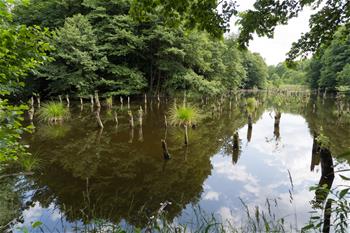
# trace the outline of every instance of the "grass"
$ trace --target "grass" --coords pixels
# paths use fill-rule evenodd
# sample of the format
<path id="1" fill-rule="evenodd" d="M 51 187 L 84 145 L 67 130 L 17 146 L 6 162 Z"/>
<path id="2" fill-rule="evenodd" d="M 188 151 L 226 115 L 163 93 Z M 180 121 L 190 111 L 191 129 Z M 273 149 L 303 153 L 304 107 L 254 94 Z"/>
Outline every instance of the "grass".
<path id="1" fill-rule="evenodd" d="M 170 108 L 169 115 L 169 120 L 170 124 L 175 125 L 186 125 L 190 126 L 197 123 L 201 118 L 201 114 L 199 110 L 195 107 L 190 105 L 177 107 L 175 104 Z"/>
<path id="2" fill-rule="evenodd" d="M 43 104 L 38 113 L 39 113 L 39 118 L 40 120 L 45 122 L 54 123 L 60 121 L 62 121 L 68 118 L 70 114 L 68 109 L 61 103 L 57 102 L 51 102 Z"/>

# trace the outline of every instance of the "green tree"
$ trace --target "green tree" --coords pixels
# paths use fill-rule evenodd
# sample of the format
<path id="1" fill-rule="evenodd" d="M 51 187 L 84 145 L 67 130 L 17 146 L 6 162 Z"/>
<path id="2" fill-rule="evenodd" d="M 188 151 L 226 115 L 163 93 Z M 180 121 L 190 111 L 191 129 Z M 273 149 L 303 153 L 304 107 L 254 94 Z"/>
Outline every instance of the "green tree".
<path id="1" fill-rule="evenodd" d="M 2 17 L 0 20 L 0 104 L 0 162 L 15 159 L 20 155 L 25 152 L 25 148 L 19 141 L 23 132 L 26 128 L 22 126 L 24 105 L 12 106 L 7 99 L 10 95 L 14 96 L 24 86 L 24 77 L 33 69 L 42 64 L 47 59 L 46 52 L 51 48 L 49 44 L 42 40 L 47 36 L 48 32 L 42 30 L 38 27 L 27 27 L 23 25 L 17 25 L 12 23 L 12 15 L 9 10 L 12 6 L 6 4 L 6 2 L 0 1 L 0 14 Z"/>
<path id="2" fill-rule="evenodd" d="M 257 88 L 262 89 L 266 87 L 266 82 L 268 75 L 268 69 L 266 64 L 261 56 L 255 53 L 252 53 L 248 51 L 244 53 L 244 59 L 243 63 L 247 73 L 247 76 L 243 84 L 244 88 Z"/>
<path id="3" fill-rule="evenodd" d="M 94 30 L 86 17 L 80 14 L 77 14 L 70 18 L 67 18 L 63 27 L 55 30 L 55 33 L 51 41 L 55 46 L 56 49 L 52 55 L 55 59 L 55 61 L 41 71 L 41 77 L 44 77 L 50 81 L 49 86 L 51 93 L 75 93 L 84 94 L 91 93 L 94 89 L 96 85 L 97 70 L 105 67 L 106 59 L 97 47 L 97 39 L 94 33 Z"/>

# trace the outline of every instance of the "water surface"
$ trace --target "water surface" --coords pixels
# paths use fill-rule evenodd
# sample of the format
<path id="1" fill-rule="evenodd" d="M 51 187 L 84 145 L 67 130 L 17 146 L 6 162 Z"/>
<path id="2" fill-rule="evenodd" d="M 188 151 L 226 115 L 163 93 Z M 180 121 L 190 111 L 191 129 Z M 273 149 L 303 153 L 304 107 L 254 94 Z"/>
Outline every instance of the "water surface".
<path id="1" fill-rule="evenodd" d="M 348 102 L 343 103 L 344 113 L 339 118 L 334 97 L 323 98 L 304 94 L 285 94 L 281 96 L 265 93 L 242 94 L 231 99 L 231 107 L 227 98 L 219 108 L 216 100 L 211 100 L 207 103 L 195 102 L 207 116 L 194 128 L 189 131 L 189 147 L 184 146 L 183 128 L 174 126 L 165 127 L 163 119 L 174 99 L 163 100 L 159 103 L 155 100 L 149 100 L 145 106 L 142 100 L 131 100 L 131 109 L 134 113 L 136 125 L 133 130 L 128 126 L 127 105 L 121 107 L 118 102 L 119 126 L 115 124 L 112 111 L 102 106 L 101 117 L 106 128 L 99 130 L 90 105 L 86 104 L 81 109 L 78 103 L 71 105 L 71 118 L 59 125 L 49 125 L 35 121 L 36 131 L 24 140 L 30 145 L 30 150 L 41 163 L 33 175 L 22 177 L 12 177 L 2 181 L 5 188 L 0 195 L 3 210 L 0 224 L 15 231 L 36 221 L 41 221 L 46 232 L 70 232 L 90 230 L 104 223 L 121 226 L 127 229 L 134 227 L 144 228 L 152 216 L 156 214 L 162 202 L 168 201 L 172 203 L 167 209 L 166 218 L 170 221 L 188 224 L 195 228 L 194 220 L 198 215 L 198 210 L 207 213 L 212 213 L 223 221 L 228 221 L 238 227 L 245 224 L 247 218 L 244 204 L 252 211 L 256 206 L 266 213 L 270 211 L 277 219 L 284 218 L 292 231 L 298 231 L 309 219 L 315 192 L 309 191 L 309 187 L 319 183 L 321 176 L 321 160 L 313 157 L 312 152 L 314 132 L 322 127 L 325 135 L 331 139 L 332 162 L 339 167 L 348 167 L 347 158 L 338 157 L 350 147 L 350 118 L 347 112 Z M 253 114 L 253 126 L 249 130 L 245 102 L 247 96 L 253 96 L 260 102 Z M 165 162 L 162 156 L 161 139 L 166 139 L 172 159 Z M 137 124 L 137 110 L 141 104 L 144 110 L 143 127 Z M 240 140 L 240 149 L 235 151 L 232 147 L 233 135 L 237 130 Z M 274 126 L 276 112 L 281 112 L 279 127 Z M 341 180 L 336 176 L 332 186 L 341 184 Z"/>

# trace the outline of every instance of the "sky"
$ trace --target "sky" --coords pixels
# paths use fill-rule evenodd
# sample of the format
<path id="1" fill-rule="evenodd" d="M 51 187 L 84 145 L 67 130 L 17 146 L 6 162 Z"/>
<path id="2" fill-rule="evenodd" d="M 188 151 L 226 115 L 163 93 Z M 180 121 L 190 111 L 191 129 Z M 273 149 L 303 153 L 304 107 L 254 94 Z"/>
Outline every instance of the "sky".
<path id="1" fill-rule="evenodd" d="M 309 31 L 308 21 L 312 12 L 311 9 L 306 9 L 301 12 L 297 18 L 294 18 L 289 21 L 288 25 L 277 26 L 275 32 L 273 39 L 269 39 L 265 37 L 259 37 L 255 35 L 254 40 L 249 42 L 249 48 L 252 52 L 256 52 L 260 53 L 265 60 L 268 65 L 275 65 L 285 60 L 286 54 L 289 50 L 293 42 L 297 41 L 300 37 L 302 33 Z M 253 8 L 253 4 L 256 0 L 236 0 L 239 6 L 238 10 L 241 11 Z M 238 32 L 238 27 L 234 23 L 235 19 L 232 19 L 231 24 L 231 32 Z"/>

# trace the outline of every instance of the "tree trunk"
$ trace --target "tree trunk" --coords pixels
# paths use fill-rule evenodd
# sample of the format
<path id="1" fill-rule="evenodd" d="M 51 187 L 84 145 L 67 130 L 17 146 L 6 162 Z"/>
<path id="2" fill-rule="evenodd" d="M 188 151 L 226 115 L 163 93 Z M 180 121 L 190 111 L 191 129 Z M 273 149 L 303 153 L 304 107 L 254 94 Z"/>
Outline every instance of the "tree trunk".
<path id="1" fill-rule="evenodd" d="M 57 96 L 59 97 L 59 102 L 62 103 L 62 96 L 61 95 Z"/>
<path id="2" fill-rule="evenodd" d="M 187 124 L 183 127 L 185 127 L 185 144 L 187 147 L 188 143 L 188 128 Z"/>
<path id="3" fill-rule="evenodd" d="M 70 104 L 69 95 L 64 96 L 66 97 L 67 105 L 67 107 L 70 107 Z"/>
<path id="4" fill-rule="evenodd" d="M 92 107 L 94 104 L 94 102 L 93 95 L 90 95 L 90 100 Z"/>
<path id="5" fill-rule="evenodd" d="M 95 100 L 97 108 L 101 108 L 101 105 L 99 99 L 98 91 L 95 91 Z"/>
<path id="6" fill-rule="evenodd" d="M 171 156 L 168 150 L 166 142 L 163 138 L 161 141 L 163 151 L 163 155 L 164 159 L 168 160 L 169 158 L 170 160 Z"/>
<path id="7" fill-rule="evenodd" d="M 101 120 L 100 115 L 100 108 L 97 108 L 97 109 L 95 113 L 98 125 L 100 128 L 104 128 L 104 126 Z"/>
<path id="8" fill-rule="evenodd" d="M 235 149 L 239 149 L 239 136 L 238 132 L 235 132 L 233 136 L 233 147 L 234 151 Z"/>
<path id="9" fill-rule="evenodd" d="M 281 113 L 279 112 L 277 112 L 274 118 L 275 118 L 274 127 L 274 134 L 277 140 L 278 138 L 279 140 L 280 134 L 280 123 Z"/>
<path id="10" fill-rule="evenodd" d="M 39 109 L 41 106 L 41 104 L 40 95 L 37 95 L 37 103 Z"/>
<path id="11" fill-rule="evenodd" d="M 139 124 L 141 128 L 142 127 L 143 121 L 143 111 L 141 105 L 139 110 L 138 111 Z"/>
<path id="12" fill-rule="evenodd" d="M 118 125 L 119 121 L 118 123 L 118 116 L 116 110 L 114 113 L 114 117 L 116 125 Z"/>
<path id="13" fill-rule="evenodd" d="M 134 121 L 132 112 L 130 110 L 128 111 L 129 119 L 129 123 L 131 128 L 134 128 Z"/>

